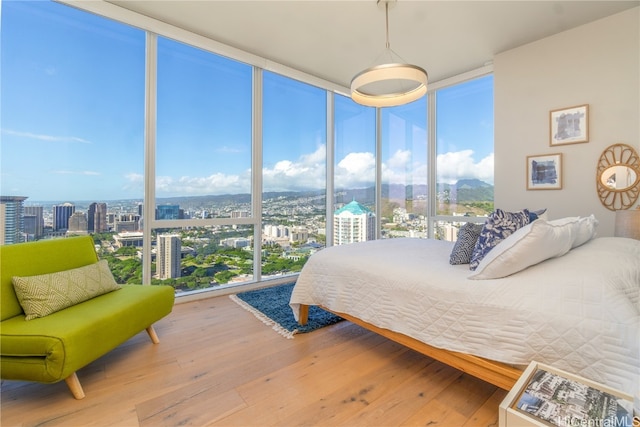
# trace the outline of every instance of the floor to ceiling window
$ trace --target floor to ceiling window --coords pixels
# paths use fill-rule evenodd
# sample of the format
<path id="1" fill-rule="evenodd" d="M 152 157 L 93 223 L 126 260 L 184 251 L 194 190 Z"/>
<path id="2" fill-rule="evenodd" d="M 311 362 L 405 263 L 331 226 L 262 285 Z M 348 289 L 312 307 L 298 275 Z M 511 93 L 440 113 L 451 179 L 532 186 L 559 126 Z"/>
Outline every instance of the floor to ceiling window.
<path id="1" fill-rule="evenodd" d="M 326 91 L 271 72 L 263 72 L 262 135 L 262 154 L 263 158 L 262 177 L 262 274 L 265 277 L 298 273 L 310 255 L 324 247 L 326 222 L 325 210 L 326 198 L 326 143 Z"/>
<path id="2" fill-rule="evenodd" d="M 428 202 L 427 179 L 428 175 L 427 136 L 427 98 L 421 99 L 406 105 L 382 109 L 382 132 L 382 221 L 381 225 L 382 236 L 386 238 L 401 237 L 428 237 Z"/>
<path id="3" fill-rule="evenodd" d="M 159 36 L 157 42 L 157 107 L 155 157 L 155 206 L 152 221 L 152 282 L 172 284 L 179 292 L 253 280 L 253 225 L 240 221 L 252 217 L 252 67 L 191 46 Z M 178 268 L 165 268 L 172 263 Z M 181 226 L 176 228 L 176 219 Z"/>
<path id="4" fill-rule="evenodd" d="M 425 98 L 403 106 L 379 109 L 358 105 L 349 98 L 284 75 L 216 53 L 216 45 L 191 33 L 175 30 L 172 39 L 54 2 L 2 2 L 2 142 L 0 159 L 2 203 L 13 203 L 24 212 L 18 240 L 35 240 L 81 234 L 93 234 L 101 257 L 107 258 L 119 283 L 172 284 L 178 294 L 289 276 L 298 273 L 310 255 L 328 245 L 346 244 L 379 238 L 426 237 L 454 240 L 462 222 L 479 221 L 493 210 L 493 78 L 490 73 L 431 91 Z"/>
<path id="5" fill-rule="evenodd" d="M 334 103 L 334 136 L 335 140 L 334 161 L 334 196 L 332 205 L 333 219 L 333 245 L 340 245 L 375 239 L 377 235 L 376 196 L 376 109 L 369 107 L 365 107 L 344 96 L 336 95 Z"/>
<path id="6" fill-rule="evenodd" d="M 111 230 L 137 230 L 139 218 L 138 205 L 143 202 L 144 148 L 145 32 L 129 26 L 52 2 L 2 1 L 1 44 L 1 110 L 2 140 L 0 194 L 25 197 L 24 211 L 30 225 L 23 230 L 23 240 L 36 240 L 91 232 L 100 246 L 100 254 L 107 259 L 119 282 L 141 280 L 140 261 L 111 237 Z"/>
<path id="7" fill-rule="evenodd" d="M 437 188 L 436 215 L 450 217 L 436 223 L 435 237 L 448 240 L 456 240 L 459 224 L 473 217 L 485 217 L 493 211 L 494 158 L 493 154 L 494 140 L 493 113 L 493 75 L 488 75 L 441 89 L 436 91 L 436 119 L 437 157 L 436 162 Z M 467 217 L 462 221 L 456 221 L 452 217 Z"/>
<path id="8" fill-rule="evenodd" d="M 252 140 L 251 110 L 252 106 L 252 72 L 250 66 L 159 36 L 157 70 L 156 175 L 155 183 L 156 212 L 160 213 L 163 205 L 177 205 L 180 209 L 174 215 L 161 219 L 231 218 L 234 213 L 250 216 Z M 228 195 L 238 195 L 231 199 Z"/>

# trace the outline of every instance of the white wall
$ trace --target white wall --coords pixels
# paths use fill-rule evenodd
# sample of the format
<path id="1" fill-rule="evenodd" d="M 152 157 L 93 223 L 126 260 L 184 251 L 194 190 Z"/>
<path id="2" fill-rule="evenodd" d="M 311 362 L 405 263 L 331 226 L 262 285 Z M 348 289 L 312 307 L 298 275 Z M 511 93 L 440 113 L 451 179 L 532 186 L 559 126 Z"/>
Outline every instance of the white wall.
<path id="1" fill-rule="evenodd" d="M 600 155 L 607 146 L 616 143 L 626 143 L 640 151 L 640 7 L 629 10 L 497 55 L 494 59 L 495 115 L 495 207 L 508 210 L 548 208 L 549 218 L 594 214 L 600 222 L 598 236 L 613 236 L 615 214 L 602 206 L 596 192 L 595 170 Z M 589 142 L 551 147 L 549 143 L 549 111 L 589 103 Z M 526 190 L 526 155 L 563 153 L 563 190 Z"/>

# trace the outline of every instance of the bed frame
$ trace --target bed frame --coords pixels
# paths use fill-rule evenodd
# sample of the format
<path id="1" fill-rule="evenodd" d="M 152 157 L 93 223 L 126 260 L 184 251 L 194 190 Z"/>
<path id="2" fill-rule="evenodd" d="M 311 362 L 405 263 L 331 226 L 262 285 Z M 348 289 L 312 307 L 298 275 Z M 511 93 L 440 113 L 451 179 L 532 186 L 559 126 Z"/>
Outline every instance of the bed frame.
<path id="1" fill-rule="evenodd" d="M 381 328 L 344 313 L 336 312 L 319 305 L 323 309 L 356 324 L 425 355 L 485 381 L 505 390 L 510 390 L 524 371 L 506 364 L 463 353 L 445 350 L 431 346 L 406 335 Z M 308 320 L 309 306 L 301 304 L 299 311 L 299 323 L 303 326 Z"/>

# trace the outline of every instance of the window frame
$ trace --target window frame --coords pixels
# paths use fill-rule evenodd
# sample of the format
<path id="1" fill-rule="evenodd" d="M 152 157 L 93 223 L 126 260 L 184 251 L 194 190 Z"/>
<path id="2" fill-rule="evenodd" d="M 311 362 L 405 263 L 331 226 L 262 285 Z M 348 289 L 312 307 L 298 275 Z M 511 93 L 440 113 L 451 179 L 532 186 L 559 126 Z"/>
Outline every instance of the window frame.
<path id="1" fill-rule="evenodd" d="M 254 242 L 262 242 L 262 177 L 260 173 L 263 158 L 262 143 L 262 77 L 265 70 L 326 90 L 327 101 L 326 112 L 326 195 L 326 247 L 333 246 L 333 209 L 332 196 L 335 188 L 334 177 L 335 168 L 334 107 L 335 94 L 349 97 L 349 88 L 328 81 L 176 27 L 107 2 L 79 2 L 75 0 L 56 0 L 58 3 L 144 30 L 146 34 L 145 73 L 144 197 L 143 210 L 143 234 L 150 237 L 155 228 L 176 228 L 194 226 L 252 225 L 254 229 Z M 252 66 L 252 159 L 251 210 L 253 215 L 249 218 L 223 218 L 168 220 L 155 220 L 156 136 L 157 71 L 158 35 Z M 436 192 L 436 97 L 439 89 L 458 84 L 493 73 L 493 64 L 488 64 L 474 70 L 429 84 L 427 96 L 427 122 L 428 214 L 428 236 L 434 238 L 434 224 L 439 221 L 459 221 L 459 217 L 437 215 Z M 381 108 L 376 108 L 375 132 L 376 136 L 376 175 L 375 190 L 376 236 L 380 239 L 381 229 L 381 181 L 382 173 Z M 143 284 L 151 283 L 151 240 L 145 237 L 143 249 Z M 254 247 L 254 281 L 258 286 L 262 280 L 260 250 Z M 483 218 L 468 218 L 475 223 Z M 278 280 L 269 279 L 270 284 Z M 214 288 L 205 290 L 216 292 Z M 284 279 L 290 281 L 291 275 Z"/>

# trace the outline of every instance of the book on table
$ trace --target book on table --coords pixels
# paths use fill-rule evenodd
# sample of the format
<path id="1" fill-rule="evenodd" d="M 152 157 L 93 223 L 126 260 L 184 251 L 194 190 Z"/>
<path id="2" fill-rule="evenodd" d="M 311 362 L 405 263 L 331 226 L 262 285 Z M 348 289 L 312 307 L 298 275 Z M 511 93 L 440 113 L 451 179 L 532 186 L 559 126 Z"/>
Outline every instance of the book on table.
<path id="1" fill-rule="evenodd" d="M 557 374 L 538 368 L 533 375 L 517 401 L 516 408 L 545 422 L 559 427 L 572 426 L 633 427 L 633 402 L 613 395 L 575 380 L 569 379 Z"/>

